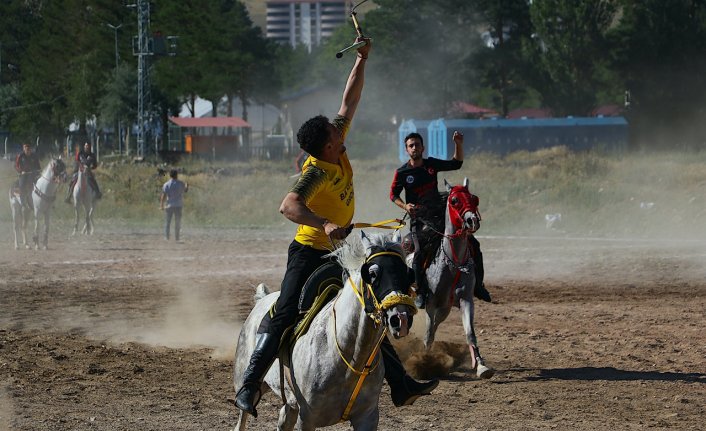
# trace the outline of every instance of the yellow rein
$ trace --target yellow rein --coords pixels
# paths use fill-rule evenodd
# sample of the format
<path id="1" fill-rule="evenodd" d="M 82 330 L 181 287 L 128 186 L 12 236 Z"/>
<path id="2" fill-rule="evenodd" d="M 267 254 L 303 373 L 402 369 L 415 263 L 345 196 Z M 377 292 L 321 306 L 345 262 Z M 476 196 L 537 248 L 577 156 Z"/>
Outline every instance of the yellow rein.
<path id="1" fill-rule="evenodd" d="M 363 368 L 361 371 L 356 370 L 353 366 L 344 356 L 337 339 L 336 332 L 336 320 L 335 307 L 338 297 L 332 306 L 334 335 L 337 350 L 340 357 L 346 365 L 354 374 L 359 375 L 358 380 L 351 396 L 342 416 L 341 421 L 348 420 L 350 413 L 365 380 L 368 375 L 377 368 L 379 364 L 379 360 L 373 365 L 381 344 L 387 334 L 388 328 L 384 327 L 382 332 Z M 416 315 L 417 310 L 414 304 L 414 300 L 408 295 L 401 294 L 389 295 L 380 303 L 374 295 L 371 284 L 365 284 L 371 295 L 375 304 L 375 312 L 367 315 L 375 322 L 376 326 L 382 324 L 382 314 L 383 310 L 396 305 L 401 304 L 410 306 Z M 350 276 L 348 280 L 363 308 L 365 308 L 363 293 L 364 288 L 362 277 L 360 283 L 360 290 L 356 285 Z M 366 259 L 366 263 L 376 257 L 384 255 L 392 255 L 398 257 L 404 261 L 403 256 L 398 253 L 389 251 L 384 251 L 372 255 Z"/>
<path id="2" fill-rule="evenodd" d="M 405 226 L 405 222 L 400 219 L 387 219 L 389 220 L 378 221 L 380 222 L 369 223 L 361 222 L 357 223 L 353 223 L 353 228 L 368 228 L 366 227 L 385 229 L 391 229 L 395 230 L 400 229 Z M 397 224 L 390 225 L 395 222 Z"/>

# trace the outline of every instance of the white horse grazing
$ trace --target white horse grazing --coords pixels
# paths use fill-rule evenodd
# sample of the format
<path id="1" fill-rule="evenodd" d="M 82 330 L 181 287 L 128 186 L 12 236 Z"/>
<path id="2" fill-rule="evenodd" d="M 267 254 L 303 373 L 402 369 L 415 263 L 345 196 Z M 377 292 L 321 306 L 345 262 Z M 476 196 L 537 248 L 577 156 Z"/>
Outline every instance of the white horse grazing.
<path id="1" fill-rule="evenodd" d="M 77 233 L 79 224 L 81 207 L 84 211 L 84 224 L 81 233 L 85 234 L 92 235 L 93 231 L 93 214 L 95 207 L 96 200 L 95 191 L 91 185 L 90 176 L 93 174 L 89 165 L 79 164 L 77 180 L 73 192 L 73 199 L 75 214 L 75 222 L 72 235 Z"/>
<path id="2" fill-rule="evenodd" d="M 30 248 L 26 235 L 26 228 L 32 213 L 31 209 L 22 205 L 20 186 L 18 182 L 11 186 L 9 193 L 9 199 L 12 213 L 14 236 L 14 246 L 15 250 L 19 250 L 20 243 L 24 245 L 25 248 Z"/>
<path id="3" fill-rule="evenodd" d="M 291 347 L 280 350 L 278 358 L 268 372 L 261 387 L 261 394 L 271 389 L 286 400 L 279 414 L 278 430 L 312 430 L 349 420 L 354 430 L 377 430 L 379 418 L 378 403 L 385 371 L 379 347 L 388 332 L 396 338 L 407 336 L 415 308 L 409 295 L 410 281 L 398 235 L 392 239 L 381 235 L 368 237 L 363 234 L 360 242 L 347 243 L 333 253 L 347 274 L 345 283 L 334 300 L 325 305 L 312 321 L 309 330 Z M 256 343 L 257 331 L 262 319 L 279 295 L 278 291 L 259 298 L 241 330 L 235 355 L 234 380 L 236 389 L 242 386 L 244 373 Z M 243 431 L 246 425 L 247 414 L 241 411 L 236 430 Z M 282 370 L 279 363 L 287 364 Z M 279 378 L 285 374 L 284 382 Z"/>
<path id="4" fill-rule="evenodd" d="M 490 379 L 496 371 L 486 365 L 480 353 L 474 328 L 474 290 L 476 282 L 472 252 L 469 246 L 469 236 L 480 227 L 480 216 L 478 210 L 478 200 L 468 190 L 468 179 L 466 178 L 462 186 L 451 186 L 445 181 L 446 188 L 449 193 L 446 206 L 444 232 L 435 233 L 443 236 L 440 246 L 426 271 L 426 276 L 431 294 L 426 305 L 427 323 L 424 344 L 428 350 L 433 344 L 438 327 L 448 316 L 453 306 L 459 307 L 464 331 L 471 355 L 471 365 L 479 378 Z M 408 262 L 412 262 L 412 258 L 408 256 Z"/>
<path id="5" fill-rule="evenodd" d="M 48 237 L 50 217 L 52 208 L 57 195 L 56 191 L 60 183 L 66 182 L 66 172 L 64 162 L 60 159 L 51 159 L 36 182 L 32 194 L 35 221 L 33 239 L 35 249 L 39 249 L 39 229 L 40 219 L 43 218 L 44 224 L 42 243 L 43 249 L 47 250 L 48 244 Z"/>

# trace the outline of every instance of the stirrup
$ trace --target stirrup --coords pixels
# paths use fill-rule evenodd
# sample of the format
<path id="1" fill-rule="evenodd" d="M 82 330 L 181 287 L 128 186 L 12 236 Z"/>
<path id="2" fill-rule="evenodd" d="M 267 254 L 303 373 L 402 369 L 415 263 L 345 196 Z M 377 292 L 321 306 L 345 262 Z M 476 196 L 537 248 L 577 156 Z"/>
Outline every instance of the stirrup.
<path id="1" fill-rule="evenodd" d="M 257 419 L 257 412 L 256 407 L 260 400 L 262 394 L 260 388 L 262 384 L 261 382 L 251 382 L 249 383 L 243 383 L 242 387 L 237 391 L 235 399 L 235 406 L 239 409 L 246 413 L 250 414 Z M 240 397 L 248 394 L 243 393 L 248 390 L 252 390 L 253 392 L 252 399 L 248 399 L 241 402 Z M 249 402 L 249 405 L 244 403 L 244 401 Z"/>

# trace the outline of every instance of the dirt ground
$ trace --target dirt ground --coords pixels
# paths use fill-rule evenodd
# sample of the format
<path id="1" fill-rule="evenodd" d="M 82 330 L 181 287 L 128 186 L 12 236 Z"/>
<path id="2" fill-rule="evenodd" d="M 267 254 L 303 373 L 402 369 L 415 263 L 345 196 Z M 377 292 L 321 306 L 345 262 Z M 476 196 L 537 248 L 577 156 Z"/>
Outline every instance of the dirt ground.
<path id="1" fill-rule="evenodd" d="M 0 226 L 7 234 L 0 250 L 0 430 L 229 430 L 237 420 L 231 376 L 233 350 L 240 325 L 251 308 L 253 288 L 261 281 L 278 288 L 292 233 L 251 230 L 185 230 L 183 243 L 166 242 L 156 233 L 102 225 L 92 237 L 67 238 L 64 232 L 52 231 L 49 251 L 13 250 L 7 225 Z M 487 285 L 495 301 L 476 305 L 476 323 L 482 353 L 498 374 L 489 382 L 475 379 L 465 353 L 459 316 L 455 311 L 442 326 L 435 358 L 455 364 L 432 396 L 420 398 L 413 407 L 393 408 L 386 385 L 381 396 L 381 430 L 569 430 L 704 429 L 706 398 L 706 241 L 638 241 L 555 237 L 531 238 L 480 237 L 486 259 Z M 275 430 L 278 398 L 269 393 L 259 405 L 260 417 L 248 429 Z M 427 369 L 415 355 L 406 362 L 410 370 L 420 376 Z M 413 337 L 398 346 L 401 352 L 418 351 L 419 341 Z M 418 318 L 414 333 L 421 334 L 422 321 Z M 329 429 L 348 430 L 346 423 Z"/>

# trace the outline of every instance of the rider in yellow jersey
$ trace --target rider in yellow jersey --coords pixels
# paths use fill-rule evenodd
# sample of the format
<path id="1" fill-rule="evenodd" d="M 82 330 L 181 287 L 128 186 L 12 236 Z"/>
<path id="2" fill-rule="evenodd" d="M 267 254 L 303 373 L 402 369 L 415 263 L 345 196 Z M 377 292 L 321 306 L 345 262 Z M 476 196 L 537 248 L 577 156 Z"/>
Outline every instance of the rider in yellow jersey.
<path id="1" fill-rule="evenodd" d="M 257 417 L 256 407 L 260 394 L 260 387 L 264 376 L 276 357 L 281 337 L 286 328 L 293 324 L 298 313 L 298 301 L 303 287 L 308 277 L 319 267 L 328 261 L 324 258 L 336 244 L 348 235 L 355 207 L 353 183 L 353 172 L 347 156 L 344 141 L 361 97 L 364 81 L 365 64 L 370 48 L 370 41 L 366 39 L 368 43 L 358 49 L 357 58 L 347 82 L 338 114 L 331 122 L 326 116 L 316 116 L 306 121 L 297 132 L 297 139 L 301 148 L 310 155 L 303 165 L 301 177 L 285 197 L 279 211 L 288 219 L 298 224 L 296 236 L 289 247 L 287 267 L 276 304 L 275 313 L 268 325 L 258 331 L 255 348 L 243 377 L 243 386 L 238 390 L 235 402 L 237 407 Z M 390 385 L 393 402 L 398 406 L 411 404 L 421 395 L 429 394 L 438 384 L 438 380 L 423 383 L 415 381 L 405 371 L 390 342 L 386 339 L 381 346 L 385 368 L 385 377 Z"/>

